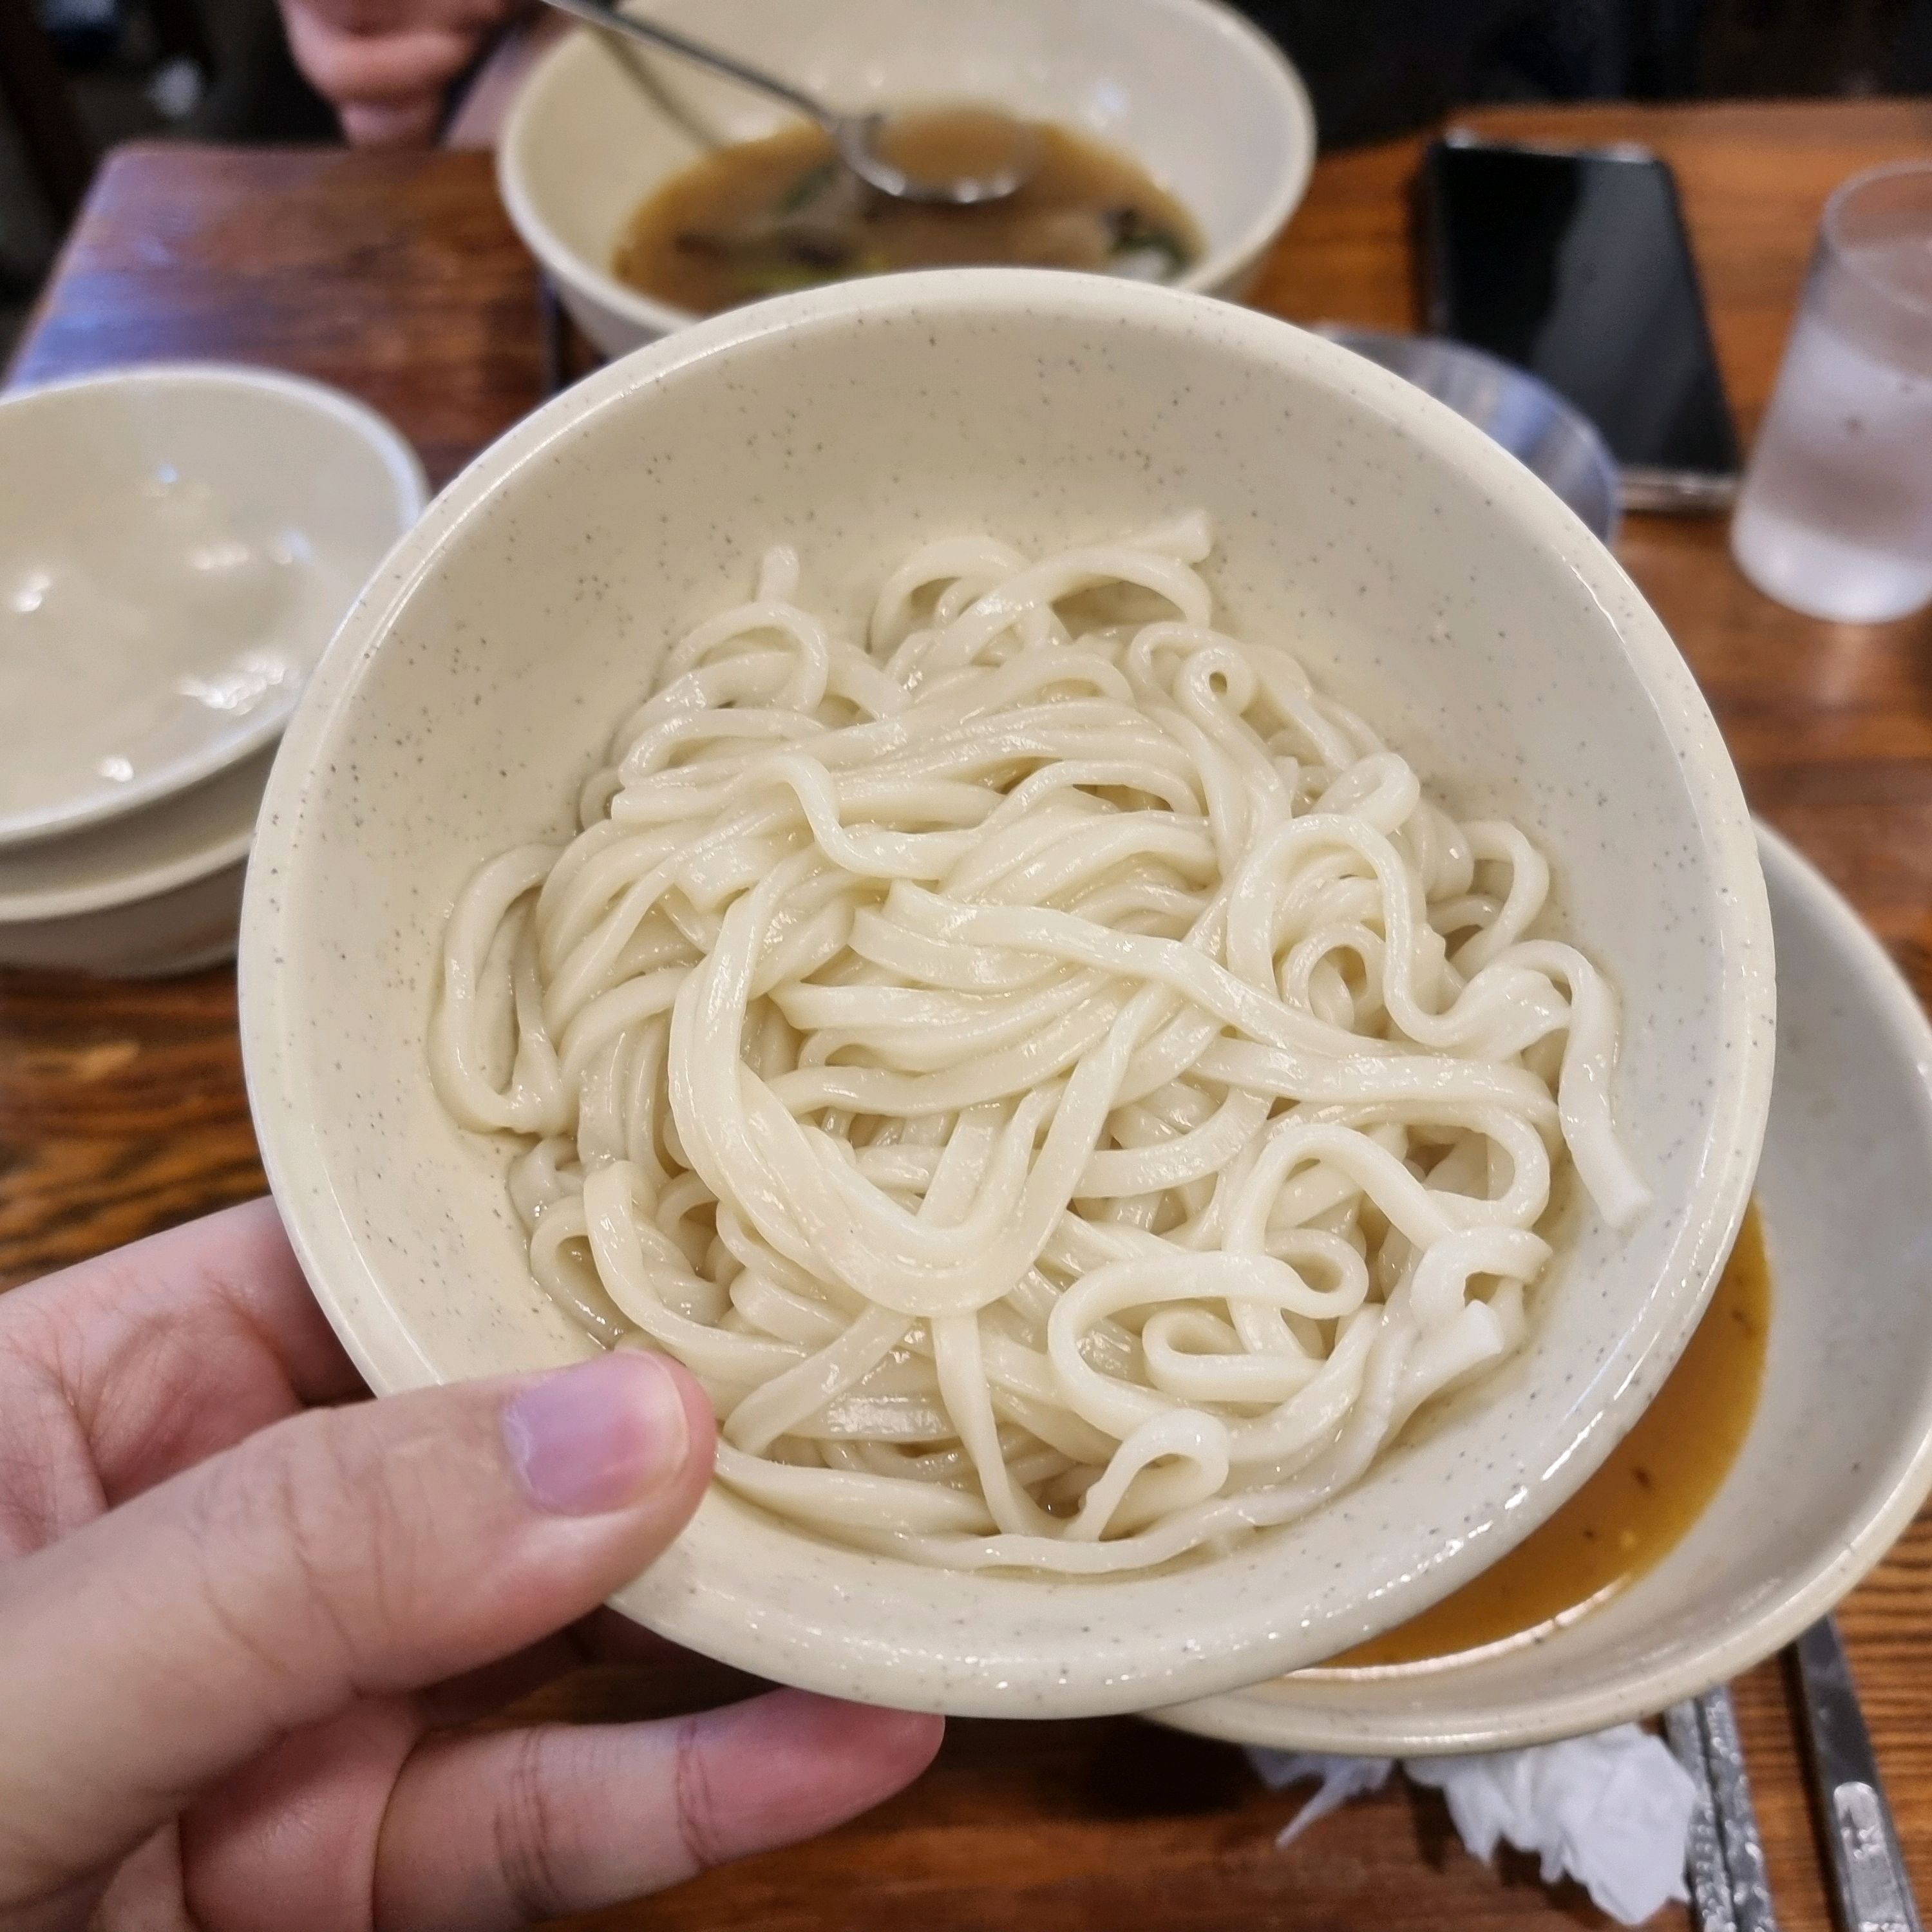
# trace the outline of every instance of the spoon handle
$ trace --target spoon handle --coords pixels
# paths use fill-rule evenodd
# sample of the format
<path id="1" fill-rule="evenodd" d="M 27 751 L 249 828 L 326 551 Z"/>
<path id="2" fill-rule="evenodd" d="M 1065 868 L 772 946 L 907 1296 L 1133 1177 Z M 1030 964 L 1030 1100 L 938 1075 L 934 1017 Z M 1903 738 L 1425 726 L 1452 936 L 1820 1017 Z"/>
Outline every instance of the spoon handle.
<path id="1" fill-rule="evenodd" d="M 1828 1616 L 1800 1636 L 1795 1647 L 1808 1745 L 1841 1925 L 1846 1932 L 1921 1932 L 1912 1890 L 1844 1648 Z"/>
<path id="2" fill-rule="evenodd" d="M 836 118 L 818 100 L 766 71 L 744 64 L 728 55 L 650 20 L 624 13 L 598 0 L 548 0 L 548 4 L 596 27 L 616 32 L 642 44 L 668 50 L 751 88 L 777 98 L 829 129 Z"/>

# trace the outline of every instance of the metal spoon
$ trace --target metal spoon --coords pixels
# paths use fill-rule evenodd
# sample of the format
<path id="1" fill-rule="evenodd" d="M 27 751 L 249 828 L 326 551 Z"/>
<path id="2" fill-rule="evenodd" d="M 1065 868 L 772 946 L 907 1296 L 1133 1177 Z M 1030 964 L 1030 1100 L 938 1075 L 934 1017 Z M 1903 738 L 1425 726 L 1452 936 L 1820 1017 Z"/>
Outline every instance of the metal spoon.
<path id="1" fill-rule="evenodd" d="M 1827 1616 L 1799 1637 L 1794 1648 L 1806 1720 L 1805 1732 L 1843 1932 L 1920 1932 L 1921 1921 L 1850 1666 L 1833 1619 Z"/>
<path id="2" fill-rule="evenodd" d="M 1037 126 L 993 109 L 973 108 L 974 158 L 970 172 L 928 176 L 908 158 L 892 159 L 892 151 L 917 118 L 916 116 L 838 112 L 788 82 L 662 26 L 618 11 L 597 0 L 549 0 L 549 4 L 591 25 L 624 34 L 644 44 L 666 49 L 778 100 L 818 123 L 832 137 L 844 161 L 854 173 L 888 197 L 920 203 L 969 206 L 1005 199 L 1024 184 L 1037 166 L 1041 142 Z"/>

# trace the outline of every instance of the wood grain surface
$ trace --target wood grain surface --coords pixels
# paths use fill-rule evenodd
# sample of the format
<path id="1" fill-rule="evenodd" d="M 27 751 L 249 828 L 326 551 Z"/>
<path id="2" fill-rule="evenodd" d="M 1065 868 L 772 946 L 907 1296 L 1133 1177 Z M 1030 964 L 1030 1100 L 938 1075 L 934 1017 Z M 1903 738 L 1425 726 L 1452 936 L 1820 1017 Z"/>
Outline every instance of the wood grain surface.
<path id="1" fill-rule="evenodd" d="M 1486 1869 L 1461 1851 L 1438 1798 L 1394 1783 L 1280 1852 L 1273 1842 L 1300 1797 L 1265 1792 L 1234 1750 L 1128 1721 L 1030 1725 L 956 1723 L 936 1768 L 908 1794 L 825 1840 L 717 1871 L 656 1900 L 572 1922 L 580 1928 L 1297 1928 L 1297 1932 L 1508 1932 L 1603 1922 L 1574 1887 L 1546 1891 L 1522 1859 Z M 414 440 L 439 482 L 538 400 L 540 344 L 533 273 L 497 208 L 487 160 L 472 155 L 396 156 L 154 146 L 110 158 L 12 371 L 16 382 L 130 360 L 211 356 L 284 367 L 333 381 L 383 410 Z M 1630 518 L 1619 552 L 1684 650 L 1717 710 L 1754 805 L 1816 860 L 1874 925 L 1922 994 L 1932 998 L 1932 621 L 1865 628 L 1820 624 L 1780 609 L 1752 590 L 1730 564 L 1720 521 Z M 21 1280 L 258 1190 L 262 1185 L 241 1082 L 231 972 L 118 987 L 0 973 L 0 1286 Z M 1648 142 L 1677 168 L 1731 398 L 1747 428 L 1762 410 L 1824 198 L 1849 173 L 1888 159 L 1932 154 L 1932 104 L 1868 103 L 1489 112 L 1472 122 L 1519 137 Z M 1411 140 L 1325 158 L 1255 298 L 1291 318 L 1413 326 L 1416 299 L 1407 196 L 1420 143 Z M 1922 1896 L 1932 1897 L 1932 1522 L 1923 1518 L 1841 1612 L 1854 1665 Z M 1739 1684 L 1741 1714 L 1783 1923 L 1797 1932 L 1829 1926 L 1783 1672 L 1774 1661 Z M 535 1708 L 582 1720 L 686 1710 L 742 1688 L 724 1672 L 691 1670 L 584 1674 L 545 1694 Z"/>

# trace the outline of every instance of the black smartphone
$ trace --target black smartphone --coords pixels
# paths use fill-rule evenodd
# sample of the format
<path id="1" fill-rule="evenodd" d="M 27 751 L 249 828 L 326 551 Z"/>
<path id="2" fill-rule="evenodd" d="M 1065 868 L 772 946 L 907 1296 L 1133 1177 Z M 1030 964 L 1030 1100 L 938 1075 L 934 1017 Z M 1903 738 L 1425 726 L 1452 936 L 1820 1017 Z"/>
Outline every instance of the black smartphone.
<path id="1" fill-rule="evenodd" d="M 1432 332 L 1483 349 L 1538 374 L 1594 422 L 1619 466 L 1624 504 L 1638 508 L 1691 509 L 1720 507 L 1732 499 L 1741 465 L 1738 439 L 1721 382 L 1674 181 L 1666 164 L 1640 148 L 1565 151 L 1487 141 L 1452 133 L 1427 151 L 1420 183 L 1426 306 Z"/>

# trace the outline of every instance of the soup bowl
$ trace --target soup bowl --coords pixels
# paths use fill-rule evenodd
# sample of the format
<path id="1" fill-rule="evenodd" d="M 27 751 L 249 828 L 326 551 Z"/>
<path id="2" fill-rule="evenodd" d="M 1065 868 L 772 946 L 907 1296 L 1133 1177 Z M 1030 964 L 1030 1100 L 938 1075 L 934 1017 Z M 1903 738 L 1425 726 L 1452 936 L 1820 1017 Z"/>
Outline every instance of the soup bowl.
<path id="1" fill-rule="evenodd" d="M 1694 680 L 1665 632 L 1604 549 L 1522 466 L 1443 406 L 1352 352 L 1232 304 L 1090 275 L 994 269 L 875 278 L 757 305 L 699 325 L 591 376 L 519 426 L 446 490 L 381 569 L 330 646 L 272 775 L 244 908 L 241 984 L 248 1084 L 270 1179 L 313 1286 L 376 1390 L 567 1362 L 594 1346 L 535 1286 L 506 1186 L 506 1149 L 455 1127 L 433 1090 L 426 1046 L 448 913 L 472 868 L 512 844 L 567 833 L 579 787 L 664 650 L 694 620 L 740 598 L 766 545 L 796 543 L 812 604 L 850 623 L 886 572 L 922 541 L 978 529 L 1034 553 L 1202 508 L 1219 532 L 1208 573 L 1229 629 L 1284 639 L 1464 812 L 1504 811 L 1534 830 L 1552 860 L 1562 924 L 1619 988 L 1625 1024 L 1612 1104 L 1654 1203 L 1625 1234 L 1579 1214 L 1512 1363 L 1396 1444 L 1354 1487 L 1302 1522 L 1154 1574 L 1081 1581 L 934 1570 L 818 1539 L 713 1486 L 684 1535 L 615 1600 L 674 1640 L 766 1676 L 874 1702 L 1018 1717 L 1148 1708 L 1237 1687 L 1331 1654 L 1433 1601 L 1519 1540 L 1578 1486 L 1643 1408 L 1691 1330 L 1742 1215 L 1765 1122 L 1773 1051 L 1773 969 L 1766 892 L 1737 781 Z"/>
<path id="2" fill-rule="evenodd" d="M 807 8 L 777 0 L 652 0 L 650 16 L 796 82 L 834 106 L 855 108 L 950 97 L 988 100 L 1093 136 L 1130 155 L 1186 206 L 1204 234 L 1205 249 L 1179 286 L 1239 298 L 1303 195 L 1316 149 L 1314 116 L 1298 76 L 1270 40 L 1219 0 L 821 0 Z M 544 57 L 518 98 L 498 150 L 499 186 L 509 217 L 584 332 L 608 356 L 619 355 L 695 320 L 692 314 L 628 286 L 612 273 L 613 254 L 634 208 L 664 181 L 712 147 L 772 134 L 788 117 L 776 104 L 682 62 L 588 32 L 570 35 Z"/>

